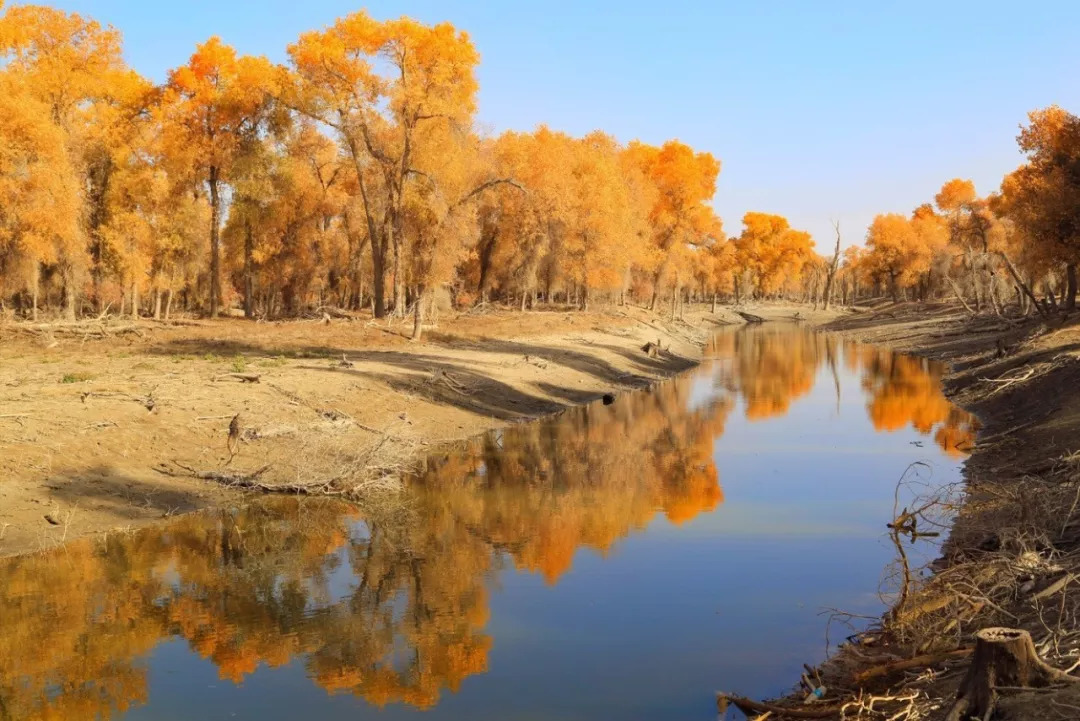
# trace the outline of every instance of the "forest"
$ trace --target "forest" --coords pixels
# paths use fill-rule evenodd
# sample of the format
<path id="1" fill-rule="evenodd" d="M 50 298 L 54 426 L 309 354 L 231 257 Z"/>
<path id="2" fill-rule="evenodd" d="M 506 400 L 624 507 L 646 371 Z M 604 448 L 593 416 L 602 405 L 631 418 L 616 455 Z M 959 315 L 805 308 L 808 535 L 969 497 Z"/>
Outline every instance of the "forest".
<path id="1" fill-rule="evenodd" d="M 289 318 L 329 309 L 414 317 L 414 336 L 420 337 L 425 314 L 438 305 L 466 308 L 489 302 L 526 310 L 544 303 L 589 309 L 591 303 L 669 303 L 673 315 L 688 301 L 781 298 L 829 305 L 877 295 L 914 299 L 957 296 L 972 313 L 1000 312 L 1014 302 L 1024 314 L 1075 306 L 1080 192 L 1080 119 L 1055 106 L 1033 112 L 1018 141 L 1028 160 L 987 197 L 978 197 L 972 182 L 955 178 L 911 214 L 883 213 L 866 230 L 865 246 L 842 247 L 838 223 L 833 254 L 819 255 L 809 234 L 791 227 L 782 215 L 749 211 L 737 236 L 727 237 L 713 206 L 720 161 L 675 139 L 658 146 L 619 140 L 599 130 L 578 138 L 541 125 L 532 132 L 481 133 L 476 122 L 478 52 L 467 34 L 446 23 L 430 26 L 405 18 L 380 22 L 358 11 L 321 30 L 303 32 L 287 49 L 287 64 L 242 55 L 212 36 L 158 86 L 124 64 L 120 31 L 91 19 L 44 6 L 10 5 L 0 14 L 0 312 L 34 320 L 45 310 L 68 320 L 109 313 L 159 319 L 181 311 L 212 317 L 229 312 L 252 318 Z"/>

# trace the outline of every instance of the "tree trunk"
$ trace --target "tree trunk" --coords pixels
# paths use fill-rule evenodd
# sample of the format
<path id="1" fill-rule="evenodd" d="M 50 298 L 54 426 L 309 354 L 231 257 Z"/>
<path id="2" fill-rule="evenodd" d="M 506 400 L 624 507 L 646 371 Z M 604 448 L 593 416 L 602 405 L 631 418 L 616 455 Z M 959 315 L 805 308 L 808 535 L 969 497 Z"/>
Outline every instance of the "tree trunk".
<path id="1" fill-rule="evenodd" d="M 372 289 L 373 295 L 373 314 L 375 318 L 382 318 L 386 316 L 385 293 L 385 248 L 380 241 L 373 240 L 371 244 L 373 265 L 373 285 Z"/>
<path id="2" fill-rule="evenodd" d="M 1075 263 L 1070 263 L 1066 265 L 1066 275 L 1067 279 L 1066 292 L 1064 303 L 1065 310 L 1070 311 L 1075 310 L 1078 289 L 1077 282 L 1077 268 Z"/>
<path id="3" fill-rule="evenodd" d="M 249 219 L 245 221 L 245 231 L 243 268 L 244 282 L 244 308 L 245 318 L 250 319 L 254 317 L 254 299 L 253 295 L 254 291 L 253 276 L 253 253 L 254 247 L 253 229 Z"/>
<path id="4" fill-rule="evenodd" d="M 675 320 L 676 314 L 676 308 L 678 292 L 677 289 L 673 289 L 671 299 L 671 321 Z"/>
<path id="5" fill-rule="evenodd" d="M 1044 285 L 1044 292 L 1046 295 L 1046 301 L 1052 310 L 1056 311 L 1058 310 L 1058 306 L 1055 292 L 1048 277 L 1043 281 Z"/>
<path id="6" fill-rule="evenodd" d="M 33 261 L 31 273 L 31 294 L 32 302 L 31 317 L 34 322 L 38 322 L 38 313 L 40 286 L 40 265 L 37 261 Z"/>
<path id="7" fill-rule="evenodd" d="M 1006 253 L 1002 251 L 998 253 L 1004 262 L 1010 274 L 1024 293 L 1034 304 L 1038 312 L 1046 319 L 1047 313 L 1038 300 L 1028 285 L 1023 279 Z"/>
<path id="8" fill-rule="evenodd" d="M 834 225 L 836 233 L 836 241 L 833 259 L 830 264 L 825 286 L 824 295 L 823 309 L 827 310 L 829 306 L 834 281 L 839 265 L 839 260 L 841 237 L 838 220 Z"/>
<path id="9" fill-rule="evenodd" d="M 398 234 L 395 233 L 392 246 L 393 253 L 392 262 L 392 273 L 394 296 L 394 307 L 393 312 L 396 317 L 404 317 L 406 307 L 403 269 L 401 267 L 401 252 Z"/>
<path id="10" fill-rule="evenodd" d="M 961 303 L 967 312 L 973 316 L 977 314 L 976 310 L 971 307 L 964 298 L 960 288 L 950 276 L 946 274 L 945 278 L 952 288 L 957 298 Z"/>
<path id="11" fill-rule="evenodd" d="M 411 339 L 416 341 L 421 339 L 424 316 L 423 308 L 426 300 L 424 292 L 418 292 L 414 302 L 414 321 Z"/>
<path id="12" fill-rule="evenodd" d="M 160 288 L 155 288 L 154 295 L 154 303 L 153 320 L 161 320 L 162 302 L 161 304 L 162 296 Z"/>
<path id="13" fill-rule="evenodd" d="M 170 316 L 172 303 L 173 303 L 174 292 L 171 288 L 166 291 L 167 293 L 167 298 L 165 307 L 164 312 L 164 319 L 168 320 Z"/>
<path id="14" fill-rule="evenodd" d="M 989 718 L 996 706 L 998 697 L 997 688 L 1003 687 L 1024 688 L 1042 688 L 1055 683 L 1076 683 L 1080 680 L 1050 666 L 1039 657 L 1029 633 L 1023 630 L 1003 628 L 985 628 L 975 634 L 976 644 L 968 672 L 958 691 L 956 701 L 946 717 L 947 721 L 960 721 Z"/>
<path id="15" fill-rule="evenodd" d="M 211 165 L 209 171 L 209 184 L 211 211 L 210 250 L 209 309 L 209 314 L 212 319 L 217 316 L 220 300 L 221 289 L 220 282 L 220 240 L 219 229 L 220 221 L 219 170 L 217 166 Z"/>
<path id="16" fill-rule="evenodd" d="M 714 314 L 716 313 L 717 301 L 717 293 L 714 291 L 712 295 L 711 306 L 711 313 Z"/>
<path id="17" fill-rule="evenodd" d="M 64 306 L 65 316 L 67 320 L 72 321 L 76 320 L 76 308 L 77 296 L 75 286 L 74 272 L 71 267 L 65 265 L 62 271 L 62 278 L 64 285 Z"/>
<path id="18" fill-rule="evenodd" d="M 133 320 L 139 320 L 139 307 L 140 301 L 138 285 L 137 281 L 132 283 L 132 289 L 131 293 L 132 301 L 131 316 Z"/>

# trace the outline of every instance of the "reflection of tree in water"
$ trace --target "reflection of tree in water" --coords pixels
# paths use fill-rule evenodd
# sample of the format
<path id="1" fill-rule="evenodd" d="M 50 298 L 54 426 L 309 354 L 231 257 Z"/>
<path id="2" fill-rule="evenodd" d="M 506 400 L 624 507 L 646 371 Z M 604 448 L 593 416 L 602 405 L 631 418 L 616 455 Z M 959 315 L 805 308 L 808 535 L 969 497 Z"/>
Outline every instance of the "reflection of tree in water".
<path id="1" fill-rule="evenodd" d="M 575 551 L 582 546 L 606 552 L 616 540 L 645 526 L 660 510 L 675 524 L 714 508 L 723 499 L 713 458 L 713 441 L 721 435 L 730 405 L 722 400 L 689 411 L 692 380 L 684 377 L 650 392 L 625 396 L 613 405 L 567 411 L 555 422 L 512 427 L 447 456 L 430 460 L 422 476 L 422 493 L 432 495 L 432 505 L 444 507 L 458 525 L 471 530 L 492 546 L 505 551 L 519 568 L 540 572 L 552 584 L 569 568 Z"/>
<path id="2" fill-rule="evenodd" d="M 862 368 L 863 377 L 862 384 L 869 396 L 868 412 L 875 429 L 893 431 L 909 426 L 926 436 L 933 433 L 935 442 L 949 455 L 958 458 L 966 457 L 974 444 L 978 426 L 974 416 L 955 407 L 944 397 L 942 389 L 943 365 L 926 360 L 850 343 L 845 349 L 845 360 L 851 368 Z"/>
<path id="3" fill-rule="evenodd" d="M 747 420 L 761 420 L 786 414 L 794 401 L 810 392 L 823 365 L 830 370 L 838 395 L 840 391 L 837 364 L 842 352 L 843 362 L 849 371 L 862 373 L 862 385 L 869 397 L 867 411 L 874 428 L 881 431 L 895 431 L 910 426 L 923 435 L 933 435 L 935 442 L 949 455 L 959 458 L 965 457 L 973 445 L 978 426 L 974 416 L 954 407 L 944 396 L 942 390 L 943 367 L 939 364 L 848 341 L 839 341 L 837 337 L 808 330 L 795 332 L 789 328 L 764 326 L 750 328 L 719 336 L 710 348 L 711 355 L 721 361 L 717 384 L 743 399 Z"/>
<path id="4" fill-rule="evenodd" d="M 728 390 L 741 396 L 745 404 L 745 415 L 748 420 L 761 420 L 786 415 L 793 401 L 806 394 L 812 389 L 818 368 L 827 355 L 827 346 L 835 343 L 831 337 L 809 331 L 794 331 L 787 327 L 748 328 L 736 333 L 721 336 L 712 349 L 718 357 L 732 361 L 724 383 Z"/>
<path id="5" fill-rule="evenodd" d="M 96 541 L 86 539 L 48 553 L 0 561 L 0 719 L 106 719 L 148 699 L 144 656 L 160 642 L 179 637 L 217 666 L 220 677 L 238 683 L 261 665 L 280 666 L 301 657 L 310 677 L 328 692 L 350 692 L 374 704 L 401 702 L 425 709 L 435 704 L 443 690 L 455 691 L 466 677 L 486 670 L 491 640 L 483 631 L 488 619 L 487 584 L 504 557 L 555 582 L 581 546 L 603 551 L 662 512 L 674 523 L 715 507 L 722 497 L 711 455 L 713 439 L 721 433 L 728 406 L 721 403 L 687 411 L 690 379 L 681 379 L 652 393 L 627 396 L 613 406 L 571 411 L 552 422 L 514 427 L 428 463 L 401 507 L 364 514 L 348 504 L 275 497 L 241 510 L 185 516 L 162 527 Z M 334 574 L 344 574 L 351 582 L 334 597 Z"/>

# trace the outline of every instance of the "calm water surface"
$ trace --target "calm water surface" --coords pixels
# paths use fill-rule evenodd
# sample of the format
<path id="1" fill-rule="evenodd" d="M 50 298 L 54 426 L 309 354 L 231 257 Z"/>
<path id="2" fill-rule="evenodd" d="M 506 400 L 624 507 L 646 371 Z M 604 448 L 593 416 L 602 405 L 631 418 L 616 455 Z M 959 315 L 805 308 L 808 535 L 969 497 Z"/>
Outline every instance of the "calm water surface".
<path id="1" fill-rule="evenodd" d="M 363 509 L 334 502 L 273 498 L 246 508 L 182 517 L 162 527 L 0 562 L 0 719 L 399 719 L 715 719 L 714 690 L 723 688 L 758 697 L 781 692 L 825 652 L 825 607 L 877 615 L 883 570 L 895 557 L 883 527 L 892 514 L 895 481 L 914 460 L 930 464 L 933 485 L 954 482 L 975 432 L 974 419 L 942 398 L 941 366 L 793 327 L 767 326 L 720 334 L 702 367 L 657 388 L 488 435 L 455 454 L 431 458 L 400 506 Z"/>

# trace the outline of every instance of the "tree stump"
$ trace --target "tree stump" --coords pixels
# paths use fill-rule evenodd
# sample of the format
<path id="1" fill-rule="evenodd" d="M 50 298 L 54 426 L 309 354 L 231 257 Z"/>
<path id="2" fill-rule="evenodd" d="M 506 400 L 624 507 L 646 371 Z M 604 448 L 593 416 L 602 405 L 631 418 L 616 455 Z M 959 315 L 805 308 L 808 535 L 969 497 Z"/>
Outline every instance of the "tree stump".
<path id="1" fill-rule="evenodd" d="M 969 719 L 987 720 L 995 707 L 1000 687 L 1027 688 L 1040 688 L 1056 683 L 1075 683 L 1080 680 L 1050 666 L 1039 657 L 1029 633 L 1024 630 L 995 627 L 980 630 L 975 634 L 976 644 L 969 670 L 957 693 L 957 699 L 947 717 L 947 721 L 965 721 Z"/>

